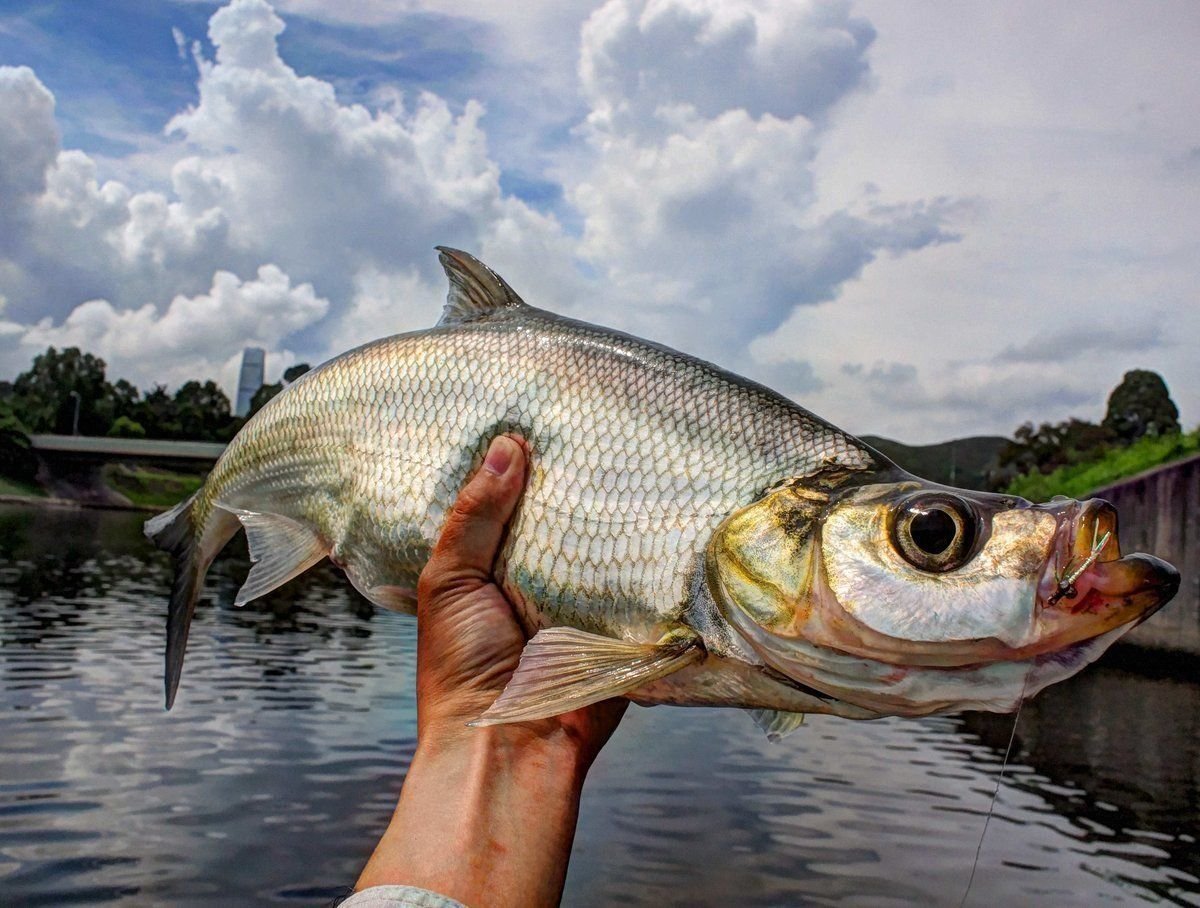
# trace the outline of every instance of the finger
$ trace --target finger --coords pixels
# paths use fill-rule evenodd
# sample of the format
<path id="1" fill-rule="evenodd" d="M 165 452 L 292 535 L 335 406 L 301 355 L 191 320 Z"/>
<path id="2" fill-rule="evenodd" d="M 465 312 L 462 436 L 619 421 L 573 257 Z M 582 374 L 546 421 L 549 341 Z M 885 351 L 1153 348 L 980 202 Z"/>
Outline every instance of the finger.
<path id="1" fill-rule="evenodd" d="M 505 527 L 514 510 L 523 489 L 525 472 L 525 457 L 523 448 L 512 438 L 500 436 L 492 441 L 482 466 L 460 492 L 445 521 L 443 528 L 422 578 L 427 592 L 434 595 L 446 584 L 456 584 L 468 578 L 489 579 Z"/>

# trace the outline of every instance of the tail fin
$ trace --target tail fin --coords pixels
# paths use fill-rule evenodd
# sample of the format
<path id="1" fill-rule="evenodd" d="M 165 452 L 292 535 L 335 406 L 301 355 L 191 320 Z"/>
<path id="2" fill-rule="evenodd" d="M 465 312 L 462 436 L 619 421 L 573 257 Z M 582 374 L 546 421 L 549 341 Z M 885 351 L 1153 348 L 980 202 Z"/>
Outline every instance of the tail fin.
<path id="1" fill-rule="evenodd" d="M 199 545 L 199 529 L 193 525 L 193 506 L 199 492 L 169 510 L 148 520 L 144 527 L 145 535 L 161 548 L 173 556 L 175 573 L 169 604 L 165 661 L 165 701 L 167 710 L 172 707 L 180 679 L 190 625 L 202 581 L 209 562 L 196 556 Z"/>

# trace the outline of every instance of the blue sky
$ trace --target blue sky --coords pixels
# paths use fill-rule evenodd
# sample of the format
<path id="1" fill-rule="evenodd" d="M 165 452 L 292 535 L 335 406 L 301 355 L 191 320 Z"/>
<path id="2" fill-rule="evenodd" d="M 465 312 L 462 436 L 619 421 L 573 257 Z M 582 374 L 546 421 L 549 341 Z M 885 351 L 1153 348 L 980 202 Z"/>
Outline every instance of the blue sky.
<path id="1" fill-rule="evenodd" d="M 1190 426 L 1200 415 L 1200 97 L 1192 58 L 1200 40 L 1200 13 L 1192 3 L 931 3 L 662 0 L 494 4 L 479 0 L 349 1 L 119 2 L 0 4 L 0 372 L 15 374 L 46 344 L 77 344 L 106 356 L 112 372 L 146 386 L 211 375 L 231 387 L 243 343 L 267 347 L 269 374 L 299 360 L 318 361 L 371 338 L 431 324 L 445 292 L 431 246 L 453 244 L 480 254 L 534 304 L 653 337 L 768 382 L 843 427 L 922 443 L 965 433 L 1010 433 L 1021 421 L 1101 416 L 1106 393 L 1130 367 L 1162 371 Z"/>

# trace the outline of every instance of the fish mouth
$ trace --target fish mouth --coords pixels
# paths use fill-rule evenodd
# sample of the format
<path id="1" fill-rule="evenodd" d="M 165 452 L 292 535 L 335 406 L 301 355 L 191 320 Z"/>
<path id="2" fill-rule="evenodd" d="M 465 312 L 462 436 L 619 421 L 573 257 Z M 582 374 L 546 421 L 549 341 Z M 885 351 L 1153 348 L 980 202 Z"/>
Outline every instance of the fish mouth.
<path id="1" fill-rule="evenodd" d="M 1038 585 L 1039 616 L 1044 621 L 1063 623 L 1063 633 L 1051 635 L 1055 647 L 1089 638 L 1126 623 L 1140 623 L 1168 602 L 1178 591 L 1181 576 L 1172 565 L 1152 555 L 1137 553 L 1122 556 L 1119 542 L 1117 512 L 1112 505 L 1100 498 L 1079 502 L 1071 501 L 1047 506 L 1047 510 L 1055 514 L 1059 524 L 1049 560 Z"/>

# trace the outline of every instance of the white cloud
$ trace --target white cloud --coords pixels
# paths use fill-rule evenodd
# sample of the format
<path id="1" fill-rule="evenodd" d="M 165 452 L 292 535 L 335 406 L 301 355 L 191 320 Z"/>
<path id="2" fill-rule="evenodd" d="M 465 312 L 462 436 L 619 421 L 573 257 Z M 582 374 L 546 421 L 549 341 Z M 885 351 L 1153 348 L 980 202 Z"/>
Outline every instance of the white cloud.
<path id="1" fill-rule="evenodd" d="M 31 201 L 45 191 L 45 176 L 58 141 L 58 133 L 54 120 L 54 98 L 28 67 L 0 67 L 0 122 L 6 127 L 0 130 L 0 214 L 0 252 L 11 247 L 24 227 Z"/>
<path id="2" fill-rule="evenodd" d="M 1032 337 L 1022 343 L 1007 345 L 997 356 L 998 361 L 1025 363 L 1044 363 L 1074 360 L 1082 357 L 1121 353 L 1145 353 L 1154 351 L 1168 344 L 1162 322 L 1156 319 L 1116 325 L 1084 322 L 1061 330 Z"/>
<path id="3" fill-rule="evenodd" d="M 580 74 L 585 94 L 591 102 L 590 124 L 614 131 L 643 130 L 672 108 L 686 107 L 700 117 L 712 119 L 727 111 L 743 110 L 756 119 L 766 114 L 785 120 L 800 117 L 817 119 L 863 80 L 869 70 L 865 53 L 875 34 L 867 21 L 849 15 L 849 3 L 779 0 L 611 0 L 590 16 L 583 29 Z"/>
<path id="4" fill-rule="evenodd" d="M 864 192 L 881 201 L 950 196 L 976 199 L 962 228 L 963 240 L 900 259 L 879 258 L 843 288 L 835 305 L 799 310 L 755 351 L 811 360 L 827 387 L 804 398 L 804 403 L 848 429 L 928 443 L 959 433 L 1008 433 L 1025 420 L 1101 419 L 1105 398 L 1128 368 L 1150 368 L 1163 374 L 1189 425 L 1200 412 L 1200 314 L 1195 291 L 1200 250 L 1200 175 L 1175 166 L 1199 140 L 1190 60 L 1198 21 L 1187 4 L 1163 4 L 1153 22 L 1125 3 L 1092 4 L 1084 16 L 1074 6 L 1021 2 L 990 6 L 938 3 L 912 8 L 867 1 L 857 7 L 878 29 L 871 56 L 876 88 L 849 96 L 824 134 L 814 162 L 814 177 L 833 199 Z M 882 394 L 838 372 L 843 362 L 898 362 L 915 366 L 918 380 Z"/>
<path id="5" fill-rule="evenodd" d="M 611 0 L 582 29 L 583 90 L 593 105 L 574 158 L 564 157 L 561 180 L 580 217 L 582 237 L 500 190 L 500 168 L 489 155 L 482 104 L 468 100 L 458 109 L 429 92 L 410 99 L 398 93 L 375 109 L 341 102 L 329 82 L 297 74 L 279 55 L 277 40 L 286 24 L 263 0 L 233 0 L 210 18 L 211 61 L 194 51 L 199 72 L 197 102 L 168 123 L 169 188 L 140 191 L 120 181 L 99 181 L 95 162 L 81 152 L 58 149 L 51 96 L 28 70 L 10 78 L 9 103 L 32 105 L 33 138 L 10 172 L 32 224 L 23 249 L 0 274 L 13 323 L 48 314 L 54 329 L 30 328 L 27 340 L 77 335 L 105 345 L 115 372 L 130 369 L 114 332 L 152 321 L 175 325 L 175 303 L 158 316 L 166 300 L 220 298 L 203 292 L 218 271 L 245 275 L 269 261 L 283 280 L 310 283 L 330 304 L 326 320 L 301 319 L 275 338 L 320 359 L 345 345 L 434 320 L 440 281 L 431 247 L 441 243 L 471 248 L 510 273 L 526 275 L 521 288 L 532 301 L 558 308 L 601 297 L 604 309 L 581 313 L 713 353 L 712 332 L 690 330 L 678 313 L 702 311 L 736 328 L 722 332 L 724 350 L 735 359 L 743 353 L 738 344 L 776 325 L 796 305 L 829 298 L 881 251 L 901 252 L 946 239 L 940 203 L 817 216 L 811 168 L 821 115 L 862 82 L 872 30 L 840 4 Z M 229 355 L 224 339 L 199 330 L 188 342 L 206 345 L 213 369 Z M 696 81 L 706 54 L 731 74 L 705 90 Z M 160 327 L 159 341 L 191 362 L 199 349 L 178 350 L 184 335 Z"/>
<path id="6" fill-rule="evenodd" d="M 845 204 L 822 207 L 813 168 L 827 113 L 864 83 L 873 29 L 841 3 L 715 2 L 708 0 L 609 0 L 583 26 L 580 73 L 591 108 L 582 132 L 592 154 L 565 176 L 568 196 L 583 218 L 582 254 L 603 273 L 608 293 L 625 306 L 614 314 L 622 325 L 768 377 L 746 357 L 746 342 L 777 327 L 795 307 L 830 299 L 881 252 L 901 253 L 955 238 L 945 226 L 953 205 L 945 201 L 848 210 Z"/>
<path id="7" fill-rule="evenodd" d="M 120 374 L 147 387 L 160 382 L 174 385 L 198 376 L 213 376 L 213 362 L 221 363 L 223 374 L 228 360 L 238 360 L 243 346 L 262 346 L 272 355 L 272 368 L 279 366 L 278 355 L 286 352 L 280 346 L 288 335 L 321 319 L 328 309 L 328 301 L 317 296 L 310 284 L 293 285 L 279 268 L 270 264 L 260 267 L 254 280 L 242 281 L 229 272 L 217 271 L 207 293 L 175 297 L 161 314 L 151 303 L 135 309 L 118 309 L 106 300 L 92 300 L 78 305 L 61 324 L 46 318 L 21 333 L 19 352 L 29 358 L 51 345 L 58 347 L 77 346 L 123 366 Z M 221 374 L 227 383 L 233 376 Z"/>

